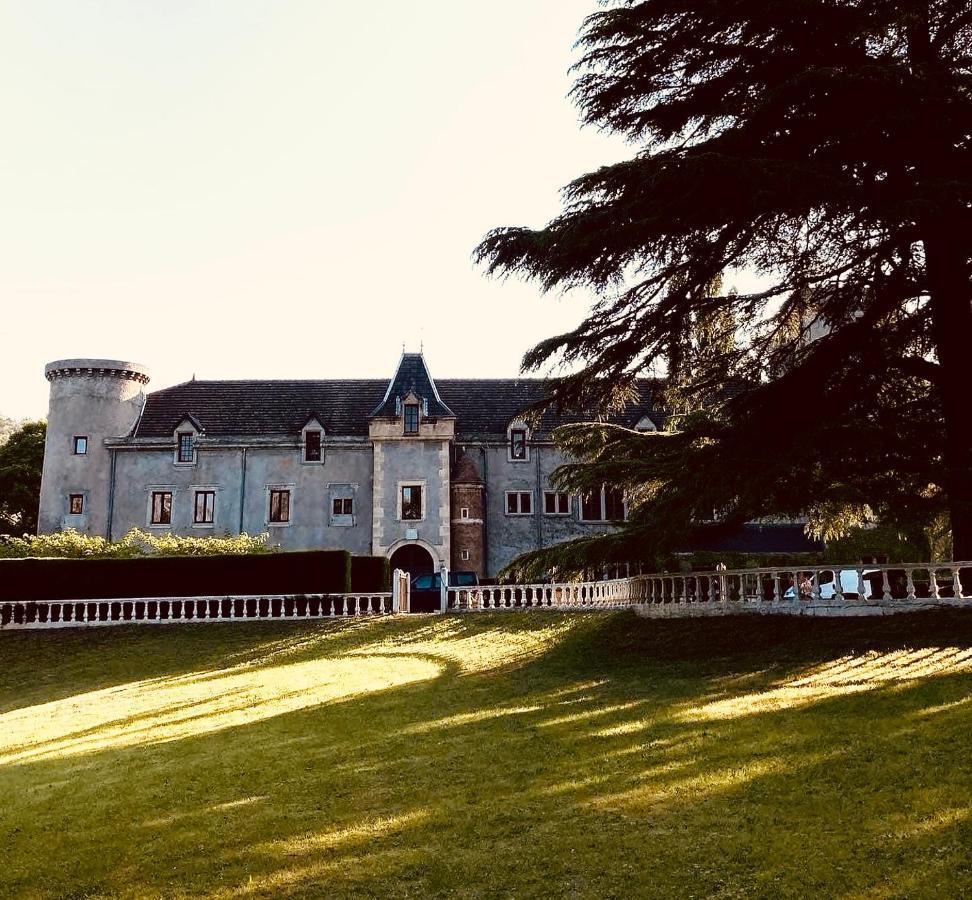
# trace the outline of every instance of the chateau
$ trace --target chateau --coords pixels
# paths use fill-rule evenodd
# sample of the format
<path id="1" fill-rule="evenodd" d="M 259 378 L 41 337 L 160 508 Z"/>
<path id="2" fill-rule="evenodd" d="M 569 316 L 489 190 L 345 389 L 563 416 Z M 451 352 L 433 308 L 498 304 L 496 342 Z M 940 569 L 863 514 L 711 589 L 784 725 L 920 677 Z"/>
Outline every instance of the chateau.
<path id="1" fill-rule="evenodd" d="M 39 517 L 41 533 L 70 528 L 116 540 L 134 527 L 183 535 L 270 533 L 271 541 L 286 549 L 343 548 L 355 553 L 383 555 L 414 574 L 447 567 L 491 577 L 520 553 L 607 528 L 626 515 L 622 496 L 610 488 L 583 498 L 555 492 L 549 479 L 564 458 L 550 439 L 553 428 L 572 420 L 548 411 L 533 430 L 521 416 L 526 407 L 545 396 L 542 380 L 433 380 L 422 354 L 404 353 L 391 380 L 258 381 L 192 381 L 146 394 L 147 368 L 131 362 L 93 359 L 60 360 L 46 366 L 50 400 Z M 618 417 L 620 423 L 642 431 L 656 431 L 662 416 L 645 381 L 641 398 Z"/>

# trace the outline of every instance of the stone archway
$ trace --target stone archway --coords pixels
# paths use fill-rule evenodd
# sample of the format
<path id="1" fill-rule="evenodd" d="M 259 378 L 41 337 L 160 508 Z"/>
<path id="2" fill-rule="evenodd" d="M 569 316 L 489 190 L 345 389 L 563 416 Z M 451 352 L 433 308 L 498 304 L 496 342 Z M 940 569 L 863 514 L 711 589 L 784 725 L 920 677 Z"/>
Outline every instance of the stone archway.
<path id="1" fill-rule="evenodd" d="M 438 569 L 431 553 L 419 543 L 406 543 L 397 548 L 391 555 L 390 560 L 391 569 L 401 569 L 409 573 L 410 580 L 419 575 L 435 573 Z"/>

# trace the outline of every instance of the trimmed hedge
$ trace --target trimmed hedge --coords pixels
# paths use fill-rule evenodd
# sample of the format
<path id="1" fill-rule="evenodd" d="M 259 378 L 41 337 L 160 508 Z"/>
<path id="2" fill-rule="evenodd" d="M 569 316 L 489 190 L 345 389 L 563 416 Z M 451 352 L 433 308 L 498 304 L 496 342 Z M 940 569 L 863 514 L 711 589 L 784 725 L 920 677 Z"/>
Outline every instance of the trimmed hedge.
<path id="1" fill-rule="evenodd" d="M 351 591 L 355 593 L 386 592 L 390 590 L 391 582 L 391 575 L 390 562 L 386 557 L 374 556 L 352 556 L 351 561 Z"/>
<path id="2" fill-rule="evenodd" d="M 250 555 L 155 557 L 120 559 L 0 559 L 0 601 L 117 599 L 126 598 L 279 594 L 346 593 L 351 590 L 351 555 L 346 551 L 310 551 Z"/>

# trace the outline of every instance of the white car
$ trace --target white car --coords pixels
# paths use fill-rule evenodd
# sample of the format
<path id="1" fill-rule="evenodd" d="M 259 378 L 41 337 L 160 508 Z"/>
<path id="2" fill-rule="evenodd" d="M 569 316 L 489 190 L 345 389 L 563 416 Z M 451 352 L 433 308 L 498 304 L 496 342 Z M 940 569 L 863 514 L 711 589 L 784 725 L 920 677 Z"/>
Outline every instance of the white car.
<path id="1" fill-rule="evenodd" d="M 839 571 L 840 585 L 843 596 L 858 597 L 859 587 L 858 571 L 844 569 Z M 836 585 L 832 571 L 824 571 L 820 573 L 819 594 L 821 600 L 830 600 L 834 598 L 836 593 Z M 880 570 L 863 570 L 863 599 L 870 599 L 873 595 L 872 584 L 868 577 Z M 783 595 L 783 599 L 794 599 L 795 595 L 794 587 L 790 586 Z"/>

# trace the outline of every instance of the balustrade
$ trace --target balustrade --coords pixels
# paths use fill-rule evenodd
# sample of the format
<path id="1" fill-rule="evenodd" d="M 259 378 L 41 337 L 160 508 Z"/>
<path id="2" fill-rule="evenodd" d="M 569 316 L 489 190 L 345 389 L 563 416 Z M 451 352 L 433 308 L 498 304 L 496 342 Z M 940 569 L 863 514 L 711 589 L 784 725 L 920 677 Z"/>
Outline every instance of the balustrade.
<path id="1" fill-rule="evenodd" d="M 331 594 L 242 596 L 65 601 L 0 601 L 0 629 L 33 629 L 107 625 L 129 623 L 156 624 L 199 622 L 256 621 L 274 621 L 387 615 L 395 611 L 392 593 L 366 593 L 362 594 Z"/>

